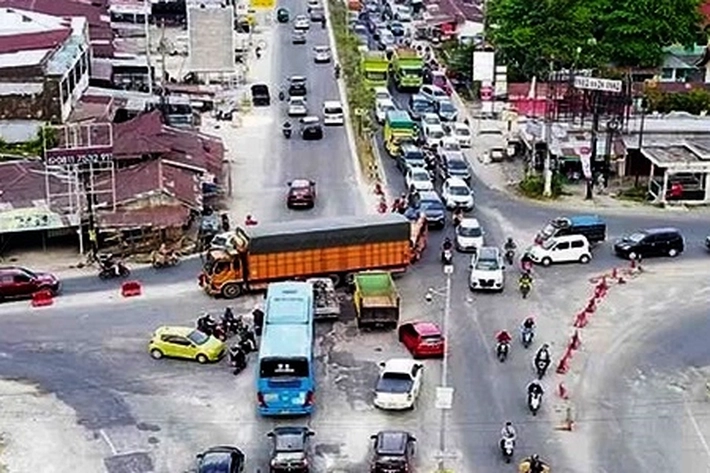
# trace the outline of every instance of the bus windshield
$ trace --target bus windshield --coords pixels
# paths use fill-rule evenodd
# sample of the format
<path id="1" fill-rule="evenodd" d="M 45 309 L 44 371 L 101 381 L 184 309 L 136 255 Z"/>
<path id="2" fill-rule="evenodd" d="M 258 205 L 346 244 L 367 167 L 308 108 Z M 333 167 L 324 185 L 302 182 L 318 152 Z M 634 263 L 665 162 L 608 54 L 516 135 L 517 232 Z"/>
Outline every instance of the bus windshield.
<path id="1" fill-rule="evenodd" d="M 308 361 L 304 358 L 269 358 L 261 361 L 259 368 L 260 376 L 267 379 L 280 378 L 300 378 L 309 376 L 309 370 Z"/>

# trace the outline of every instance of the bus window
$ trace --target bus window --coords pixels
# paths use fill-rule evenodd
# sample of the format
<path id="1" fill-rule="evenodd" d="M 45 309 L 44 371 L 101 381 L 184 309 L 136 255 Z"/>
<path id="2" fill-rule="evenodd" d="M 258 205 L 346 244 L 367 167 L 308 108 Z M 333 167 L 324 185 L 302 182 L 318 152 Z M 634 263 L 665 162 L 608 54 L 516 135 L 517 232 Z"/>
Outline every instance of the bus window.
<path id="1" fill-rule="evenodd" d="M 304 359 L 287 359 L 266 359 L 261 361 L 260 368 L 260 377 L 269 379 L 278 378 L 307 377 L 310 375 L 308 361 Z"/>

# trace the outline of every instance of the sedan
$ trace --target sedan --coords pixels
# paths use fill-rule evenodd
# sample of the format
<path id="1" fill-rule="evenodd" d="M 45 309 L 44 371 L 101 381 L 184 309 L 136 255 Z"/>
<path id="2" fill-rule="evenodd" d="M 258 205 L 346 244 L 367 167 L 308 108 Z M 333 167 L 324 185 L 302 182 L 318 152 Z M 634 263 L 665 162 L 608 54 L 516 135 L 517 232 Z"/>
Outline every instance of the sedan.
<path id="1" fill-rule="evenodd" d="M 304 97 L 300 97 L 296 96 L 289 99 L 288 106 L 288 116 L 292 117 L 299 116 L 304 116 L 308 115 L 308 110 L 306 101 Z"/>
<path id="2" fill-rule="evenodd" d="M 0 300 L 28 297 L 30 297 L 37 292 L 47 290 L 54 296 L 60 291 L 61 283 L 57 277 L 48 273 L 35 272 L 25 268 L 17 266 L 0 267 Z"/>
<path id="3" fill-rule="evenodd" d="M 309 473 L 309 440 L 315 433 L 306 427 L 297 427 L 285 426 L 283 427 L 277 427 L 266 435 L 272 440 L 270 468 L 270 473 Z"/>
<path id="4" fill-rule="evenodd" d="M 440 329 L 435 323 L 427 322 L 409 322 L 401 325 L 398 330 L 398 336 L 399 340 L 408 350 L 414 358 L 437 357 L 443 356 L 445 348 L 445 341 Z"/>
<path id="5" fill-rule="evenodd" d="M 301 136 L 303 140 L 321 140 L 323 137 L 323 129 L 319 118 L 315 116 L 308 116 L 301 119 Z"/>
<path id="6" fill-rule="evenodd" d="M 452 135 L 459 143 L 460 147 L 464 148 L 468 148 L 472 146 L 471 139 L 471 132 L 468 126 L 462 123 L 455 123 L 453 126 Z"/>
<path id="7" fill-rule="evenodd" d="M 434 186 L 430 174 L 425 168 L 416 167 L 412 167 L 407 170 L 405 178 L 405 184 L 407 189 L 410 190 L 413 188 L 418 191 L 434 191 Z"/>
<path id="8" fill-rule="evenodd" d="M 307 95 L 306 77 L 301 76 L 293 76 L 289 78 L 288 92 L 290 96 L 303 96 Z"/>
<path id="9" fill-rule="evenodd" d="M 437 111 L 438 115 L 442 120 L 451 122 L 456 120 L 458 116 L 458 112 L 452 101 L 448 99 L 440 99 L 437 103 Z"/>
<path id="10" fill-rule="evenodd" d="M 154 359 L 160 359 L 164 357 L 171 357 L 195 360 L 202 364 L 212 361 L 217 361 L 224 355 L 226 348 L 225 343 L 215 337 L 206 334 L 190 327 L 170 326 L 164 326 L 157 329 L 149 343 L 149 352 Z"/>
<path id="11" fill-rule="evenodd" d="M 308 17 L 304 15 L 299 15 L 295 17 L 294 22 L 294 28 L 298 30 L 309 30 L 310 26 L 310 22 Z"/>
<path id="12" fill-rule="evenodd" d="M 391 99 L 387 98 L 378 99 L 375 104 L 375 116 L 378 123 L 383 124 L 385 121 L 388 112 L 397 110 L 397 106 L 395 104 Z"/>
<path id="13" fill-rule="evenodd" d="M 438 87 L 433 85 L 423 85 L 420 89 L 419 94 L 420 94 L 430 101 L 434 103 L 440 100 L 445 99 L 449 99 L 448 95 L 445 91 Z"/>
<path id="14" fill-rule="evenodd" d="M 479 222 L 476 218 L 463 218 L 456 228 L 455 235 L 455 245 L 457 250 L 461 252 L 474 252 L 484 244 L 484 233 Z"/>
<path id="15" fill-rule="evenodd" d="M 442 187 L 442 198 L 444 201 L 447 208 L 450 209 L 460 208 L 466 210 L 471 210 L 474 205 L 473 193 L 464 180 L 456 177 L 451 177 L 445 181 Z"/>
<path id="16" fill-rule="evenodd" d="M 444 139 L 446 135 L 444 130 L 442 126 L 435 125 L 427 127 L 424 137 L 427 146 L 431 147 L 436 146 L 438 147 L 441 143 L 442 139 Z"/>
<path id="17" fill-rule="evenodd" d="M 386 362 L 380 363 L 380 373 L 375 390 L 374 405 L 380 409 L 393 410 L 413 409 L 421 387 L 424 368 L 422 364 L 410 359 L 397 358 L 399 359 L 391 359 Z"/>
<path id="18" fill-rule="evenodd" d="M 316 194 L 316 186 L 315 182 L 307 179 L 296 179 L 288 183 L 287 206 L 289 208 L 303 207 L 308 208 L 313 208 L 315 204 Z"/>
<path id="19" fill-rule="evenodd" d="M 300 30 L 294 30 L 292 34 L 292 44 L 297 45 L 302 44 L 306 44 L 307 40 L 307 37 L 305 32 Z"/>
<path id="20" fill-rule="evenodd" d="M 207 449 L 205 452 L 197 455 L 197 473 L 241 473 L 244 471 L 246 460 L 244 453 L 239 448 L 228 446 L 220 446 Z"/>
<path id="21" fill-rule="evenodd" d="M 325 14 L 322 8 L 314 8 L 310 10 L 309 16 L 311 21 L 314 22 L 322 22 L 325 18 Z"/>
<path id="22" fill-rule="evenodd" d="M 315 46 L 313 50 L 314 54 L 314 63 L 327 63 L 331 62 L 331 52 L 329 46 Z"/>

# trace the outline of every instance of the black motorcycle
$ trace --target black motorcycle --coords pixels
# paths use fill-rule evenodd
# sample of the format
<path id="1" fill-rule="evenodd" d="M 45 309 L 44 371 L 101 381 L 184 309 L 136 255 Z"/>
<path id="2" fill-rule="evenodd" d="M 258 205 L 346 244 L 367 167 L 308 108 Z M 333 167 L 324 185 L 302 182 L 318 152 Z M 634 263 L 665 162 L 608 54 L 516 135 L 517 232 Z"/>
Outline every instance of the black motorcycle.
<path id="1" fill-rule="evenodd" d="M 104 280 L 116 278 L 124 278 L 130 275 L 130 269 L 122 262 L 111 255 L 99 255 L 97 259 L 99 266 L 99 278 Z"/>
<path id="2" fill-rule="evenodd" d="M 504 258 L 506 262 L 509 266 L 512 266 L 514 261 L 515 253 L 515 249 L 511 248 L 507 248 L 505 253 Z"/>
<path id="3" fill-rule="evenodd" d="M 499 342 L 496 347 L 496 351 L 497 357 L 498 358 L 500 362 L 504 362 L 507 358 L 509 351 L 509 343 L 505 343 Z"/>

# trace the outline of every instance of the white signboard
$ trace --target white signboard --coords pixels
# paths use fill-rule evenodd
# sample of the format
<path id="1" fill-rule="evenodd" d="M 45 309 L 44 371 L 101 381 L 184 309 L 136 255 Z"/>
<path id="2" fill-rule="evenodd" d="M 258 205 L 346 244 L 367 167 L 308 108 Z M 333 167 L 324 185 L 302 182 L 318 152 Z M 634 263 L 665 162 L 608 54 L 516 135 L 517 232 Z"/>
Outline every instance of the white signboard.
<path id="1" fill-rule="evenodd" d="M 436 390 L 435 408 L 443 410 L 449 410 L 452 408 L 453 400 L 454 388 L 450 387 L 437 387 Z"/>
<path id="2" fill-rule="evenodd" d="M 486 51 L 473 51 L 473 81 L 480 81 L 493 83 L 495 79 L 495 53 Z"/>
<path id="3" fill-rule="evenodd" d="M 591 148 L 583 147 L 579 149 L 580 159 L 582 167 L 583 174 L 586 179 L 592 179 L 591 158 Z"/>
<path id="4" fill-rule="evenodd" d="M 495 66 L 495 86 L 494 95 L 496 98 L 501 97 L 505 97 L 508 91 L 507 76 L 507 66 Z"/>
<path id="5" fill-rule="evenodd" d="M 234 41 L 233 27 L 234 23 L 234 10 L 230 4 L 216 4 L 208 2 L 200 5 L 188 4 L 187 11 L 189 46 L 189 71 L 194 72 L 212 73 L 227 72 L 233 73 L 235 68 Z"/>
<path id="6" fill-rule="evenodd" d="M 574 86 L 579 89 L 600 91 L 617 93 L 621 93 L 623 85 L 622 81 L 596 78 L 590 77 L 581 77 L 577 76 L 574 80 Z"/>

